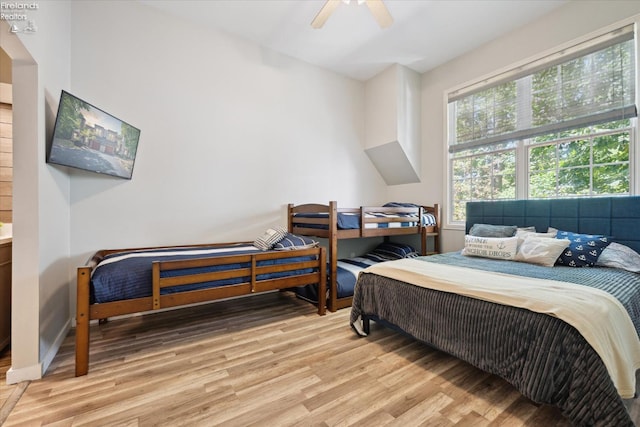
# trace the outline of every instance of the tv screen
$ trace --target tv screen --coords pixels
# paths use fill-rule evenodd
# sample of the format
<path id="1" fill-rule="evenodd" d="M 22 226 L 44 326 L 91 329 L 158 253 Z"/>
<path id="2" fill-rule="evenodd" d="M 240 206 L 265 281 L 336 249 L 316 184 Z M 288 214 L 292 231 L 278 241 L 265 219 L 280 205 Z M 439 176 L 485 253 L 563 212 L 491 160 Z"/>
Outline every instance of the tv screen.
<path id="1" fill-rule="evenodd" d="M 47 158 L 48 163 L 56 164 L 127 179 L 131 179 L 140 135 L 140 130 L 67 92 L 63 90 L 61 96 L 56 119 L 53 136 Z"/>

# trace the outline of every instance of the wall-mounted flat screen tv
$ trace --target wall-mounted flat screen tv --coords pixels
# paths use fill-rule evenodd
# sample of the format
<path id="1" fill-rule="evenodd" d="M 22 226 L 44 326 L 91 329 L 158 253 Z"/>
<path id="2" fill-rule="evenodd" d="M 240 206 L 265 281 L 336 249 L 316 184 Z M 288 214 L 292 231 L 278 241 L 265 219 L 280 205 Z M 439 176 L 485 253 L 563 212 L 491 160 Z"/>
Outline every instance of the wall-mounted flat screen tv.
<path id="1" fill-rule="evenodd" d="M 61 96 L 56 119 L 52 142 L 47 157 L 47 162 L 51 163 L 127 179 L 131 179 L 140 135 L 140 130 L 69 93 L 63 90 Z"/>

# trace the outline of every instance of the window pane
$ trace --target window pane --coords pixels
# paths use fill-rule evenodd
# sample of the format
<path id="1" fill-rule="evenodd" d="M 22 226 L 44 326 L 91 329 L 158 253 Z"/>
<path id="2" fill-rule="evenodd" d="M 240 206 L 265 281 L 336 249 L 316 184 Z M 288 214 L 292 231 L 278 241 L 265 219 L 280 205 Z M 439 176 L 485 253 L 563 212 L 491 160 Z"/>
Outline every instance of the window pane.
<path id="1" fill-rule="evenodd" d="M 594 164 L 621 162 L 629 162 L 629 144 L 630 134 L 626 132 L 624 133 L 615 134 L 594 138 L 593 153 L 593 160 Z"/>
<path id="2" fill-rule="evenodd" d="M 629 118 L 625 120 L 620 120 L 606 123 L 598 124 L 593 126 L 594 131 L 601 131 L 614 130 L 623 128 L 627 128 L 631 126 L 631 122 Z"/>
<path id="3" fill-rule="evenodd" d="M 590 145 L 588 141 L 582 140 L 558 144 L 558 161 L 560 167 L 566 167 L 584 165 L 589 165 L 590 161 Z"/>
<path id="4" fill-rule="evenodd" d="M 593 174 L 593 192 L 598 195 L 617 194 L 629 194 L 629 164 L 621 164 L 619 165 L 610 165 L 594 167 Z"/>
<path id="5" fill-rule="evenodd" d="M 514 199 L 516 196 L 516 189 L 515 180 L 516 176 L 515 153 L 514 151 L 507 151 L 509 152 L 498 153 L 494 156 L 493 185 L 493 199 Z"/>
<path id="6" fill-rule="evenodd" d="M 592 128 L 573 129 L 572 134 L 583 135 L 580 139 L 567 141 L 563 139 L 553 144 L 529 146 L 529 168 L 528 197 L 535 198 L 562 197 L 614 194 L 630 194 L 629 180 L 630 178 L 629 151 L 631 136 L 630 130 L 609 134 L 597 133 L 588 135 L 598 129 Z M 620 120 L 617 124 L 626 124 Z M 546 136 L 541 140 L 548 140 Z M 610 123 L 605 127 L 611 127 Z"/>
<path id="7" fill-rule="evenodd" d="M 480 155 L 472 158 L 471 164 L 472 170 L 472 175 L 477 178 L 481 177 L 488 178 L 491 173 L 491 155 Z"/>
<path id="8" fill-rule="evenodd" d="M 537 171 L 546 171 L 551 170 L 555 171 L 557 159 L 556 146 L 554 145 L 547 145 L 545 146 L 540 146 L 531 148 L 530 153 L 530 171 L 534 172 Z"/>
<path id="9" fill-rule="evenodd" d="M 531 173 L 529 177 L 529 198 L 547 198 L 556 197 L 557 193 L 557 180 L 555 168 L 554 170 L 537 173 Z"/>
<path id="10" fill-rule="evenodd" d="M 472 200 L 492 200 L 491 187 L 491 176 L 481 176 L 474 179 L 472 191 Z"/>
<path id="11" fill-rule="evenodd" d="M 632 82 L 634 78 L 634 68 L 631 63 L 633 56 L 633 40 L 630 40 L 537 72 L 532 75 L 532 107 L 534 127 L 592 115 L 598 112 L 622 107 L 633 103 L 635 88 Z"/>
<path id="12" fill-rule="evenodd" d="M 454 189 L 455 193 L 455 200 L 458 201 L 464 200 L 465 201 L 471 199 L 471 180 L 455 180 L 453 184 Z"/>
<path id="13" fill-rule="evenodd" d="M 457 179 L 470 178 L 470 174 L 471 168 L 470 159 L 466 158 L 467 159 L 453 159 L 452 164 L 453 178 L 457 180 Z"/>
<path id="14" fill-rule="evenodd" d="M 453 221 L 464 221 L 466 216 L 466 202 L 468 201 L 464 200 L 466 201 L 454 201 L 453 212 L 453 213 L 452 217 Z"/>
<path id="15" fill-rule="evenodd" d="M 563 196 L 580 196 L 589 194 L 590 186 L 590 171 L 589 167 L 580 167 L 582 168 L 560 169 L 558 172 L 558 195 Z"/>
<path id="16" fill-rule="evenodd" d="M 455 102 L 456 136 L 453 144 L 470 141 L 488 136 L 502 134 L 516 130 L 516 82 L 512 81 L 485 90 L 456 101 Z"/>

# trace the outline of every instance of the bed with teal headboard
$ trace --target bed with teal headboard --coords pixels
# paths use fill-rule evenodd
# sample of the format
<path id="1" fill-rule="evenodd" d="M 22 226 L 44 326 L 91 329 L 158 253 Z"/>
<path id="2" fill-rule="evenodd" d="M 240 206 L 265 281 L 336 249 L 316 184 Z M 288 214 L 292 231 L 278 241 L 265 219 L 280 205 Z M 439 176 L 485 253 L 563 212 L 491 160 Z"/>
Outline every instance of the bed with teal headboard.
<path id="1" fill-rule="evenodd" d="M 636 376 L 640 367 L 640 254 L 640 200 L 639 196 L 543 200 L 528 200 L 467 203 L 466 235 L 477 224 L 488 229 L 513 229 L 517 236 L 491 237 L 466 237 L 464 241 L 477 239 L 500 248 L 514 244 L 513 259 L 499 259 L 507 249 L 492 250 L 485 256 L 462 251 L 379 264 L 360 275 L 355 291 L 351 315 L 351 326 L 359 335 L 368 336 L 370 320 L 391 327 L 509 381 L 524 395 L 537 402 L 557 406 L 574 425 L 634 426 L 626 407 L 627 401 L 637 395 Z M 519 255 L 525 244 L 540 243 L 542 248 L 560 247 L 559 251 L 546 251 L 546 265 Z M 575 264 L 562 261 L 565 257 L 577 257 L 583 245 L 593 256 Z M 573 299 L 583 301 L 586 306 L 573 306 Z M 609 343 L 602 344 L 592 336 L 598 335 Z M 615 363 L 609 351 L 615 353 Z"/>

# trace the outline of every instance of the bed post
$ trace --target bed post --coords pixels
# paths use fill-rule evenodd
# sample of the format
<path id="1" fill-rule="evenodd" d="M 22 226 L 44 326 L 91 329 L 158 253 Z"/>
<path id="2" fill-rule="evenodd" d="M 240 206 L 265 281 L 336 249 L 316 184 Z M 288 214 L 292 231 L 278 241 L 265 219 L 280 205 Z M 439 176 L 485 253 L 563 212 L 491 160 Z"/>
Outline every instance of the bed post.
<path id="1" fill-rule="evenodd" d="M 89 312 L 91 267 L 80 267 L 77 271 L 77 299 L 75 343 L 75 375 L 78 376 L 86 375 L 88 371 L 89 353 L 89 334 L 90 314 Z"/>
<path id="2" fill-rule="evenodd" d="M 420 232 L 421 250 L 420 255 L 427 255 L 427 227 L 424 223 L 424 215 L 427 210 L 424 206 L 419 206 L 419 222 L 418 224 Z"/>
<path id="3" fill-rule="evenodd" d="M 434 252 L 436 253 L 440 253 L 440 249 L 441 227 L 441 212 L 439 204 L 435 204 L 433 205 L 434 209 L 434 213 L 436 220 L 435 232 L 438 234 L 434 237 Z"/>
<path id="4" fill-rule="evenodd" d="M 288 204 L 287 209 L 287 228 L 289 233 L 293 233 L 293 211 L 294 205 L 292 204 Z"/>
<path id="5" fill-rule="evenodd" d="M 319 274 L 320 276 L 320 280 L 318 284 L 318 315 L 326 315 L 326 298 L 321 298 L 320 295 L 326 295 L 327 283 L 326 255 L 326 249 L 320 246 L 320 251 L 319 258 L 320 268 Z"/>
<path id="6" fill-rule="evenodd" d="M 337 258 L 338 248 L 337 235 L 338 231 L 337 226 L 338 216 L 337 201 L 330 201 L 329 206 L 329 256 L 330 267 L 329 286 L 329 300 L 328 307 L 329 311 L 333 312 L 337 311 Z M 321 295 L 318 295 L 318 298 L 325 298 Z"/>

